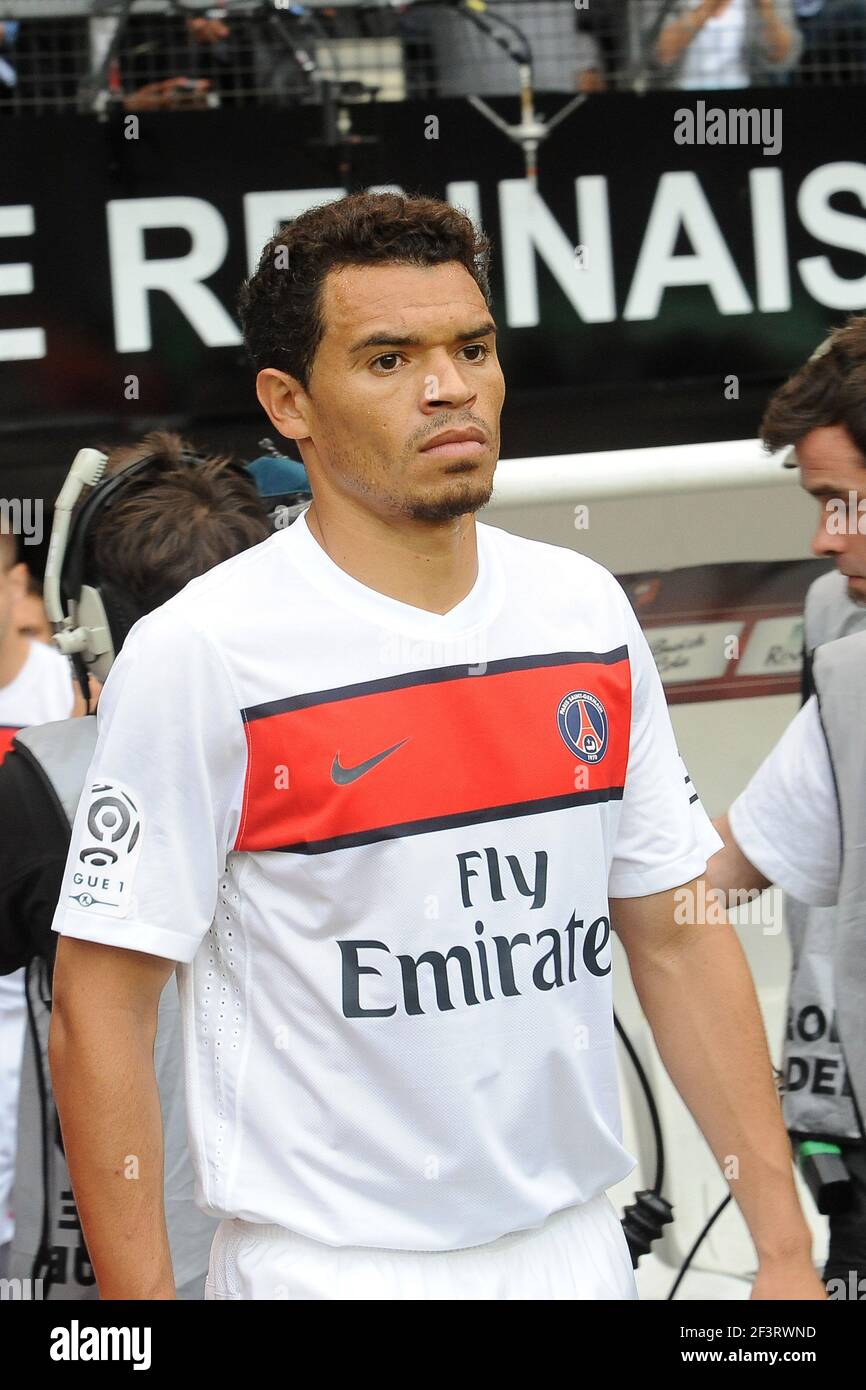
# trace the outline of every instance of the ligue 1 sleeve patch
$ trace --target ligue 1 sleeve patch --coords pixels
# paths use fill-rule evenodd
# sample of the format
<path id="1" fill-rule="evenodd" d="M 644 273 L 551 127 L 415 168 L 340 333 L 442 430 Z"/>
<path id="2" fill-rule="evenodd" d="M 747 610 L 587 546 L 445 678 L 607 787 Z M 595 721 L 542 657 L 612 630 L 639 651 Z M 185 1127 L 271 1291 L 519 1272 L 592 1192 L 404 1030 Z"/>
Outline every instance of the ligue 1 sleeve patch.
<path id="1" fill-rule="evenodd" d="M 90 789 L 86 818 L 75 866 L 72 872 L 69 899 L 77 908 L 101 915 L 124 917 L 129 912 L 133 879 L 141 849 L 142 819 L 137 804 L 127 789 L 117 783 L 96 782 Z"/>

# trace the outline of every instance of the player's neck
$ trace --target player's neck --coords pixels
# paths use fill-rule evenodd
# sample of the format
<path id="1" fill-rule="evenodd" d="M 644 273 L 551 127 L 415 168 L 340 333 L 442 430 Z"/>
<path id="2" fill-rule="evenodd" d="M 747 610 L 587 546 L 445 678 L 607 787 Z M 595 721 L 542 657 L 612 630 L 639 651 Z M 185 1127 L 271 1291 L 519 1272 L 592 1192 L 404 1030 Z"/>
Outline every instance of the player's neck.
<path id="1" fill-rule="evenodd" d="M 319 545 L 336 565 L 360 583 L 399 602 L 443 616 L 465 599 L 475 584 L 478 573 L 477 542 L 474 514 L 468 513 L 444 524 L 427 526 L 411 523 L 401 526 L 384 520 L 372 513 L 360 512 L 349 515 L 312 503 L 306 514 L 306 524 Z"/>

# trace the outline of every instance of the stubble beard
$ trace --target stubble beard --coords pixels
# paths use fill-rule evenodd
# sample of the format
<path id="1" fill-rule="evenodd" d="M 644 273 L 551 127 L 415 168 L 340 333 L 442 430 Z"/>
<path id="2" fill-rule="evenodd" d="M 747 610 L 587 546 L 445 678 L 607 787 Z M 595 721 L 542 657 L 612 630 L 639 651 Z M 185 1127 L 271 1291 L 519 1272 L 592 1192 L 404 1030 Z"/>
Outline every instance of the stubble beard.
<path id="1" fill-rule="evenodd" d="M 405 501 L 404 511 L 413 521 L 444 522 L 478 511 L 489 502 L 493 489 L 492 481 L 484 483 L 466 478 L 457 481 L 442 495 L 430 498 L 410 497 Z"/>
<path id="2" fill-rule="evenodd" d="M 445 474 L 436 485 L 430 485 L 423 491 L 393 492 L 378 485 L 378 481 L 370 472 L 354 473 L 349 459 L 341 460 L 336 469 L 357 495 L 375 500 L 375 510 L 383 508 L 393 515 L 418 522 L 443 523 L 480 510 L 490 501 L 493 490 L 493 475 L 480 477 L 464 469 L 462 477 L 459 473 Z M 409 479 L 410 490 L 414 480 Z"/>

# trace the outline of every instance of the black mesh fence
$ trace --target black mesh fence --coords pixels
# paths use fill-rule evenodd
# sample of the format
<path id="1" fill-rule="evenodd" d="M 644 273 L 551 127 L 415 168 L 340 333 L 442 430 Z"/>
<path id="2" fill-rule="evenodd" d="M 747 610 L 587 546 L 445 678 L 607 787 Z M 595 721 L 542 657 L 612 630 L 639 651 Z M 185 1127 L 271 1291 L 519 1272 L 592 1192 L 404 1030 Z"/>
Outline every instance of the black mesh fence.
<path id="1" fill-rule="evenodd" d="M 330 91 L 342 102 L 397 102 L 405 98 L 465 95 L 515 96 L 530 64 L 535 91 L 729 90 L 757 85 L 861 83 L 866 75 L 866 0 L 451 0 L 370 0 L 367 4 L 241 0 L 210 7 L 199 0 L 92 0 L 0 0 L 0 110 L 8 114 L 103 110 L 113 102 L 128 110 L 321 102 Z"/>

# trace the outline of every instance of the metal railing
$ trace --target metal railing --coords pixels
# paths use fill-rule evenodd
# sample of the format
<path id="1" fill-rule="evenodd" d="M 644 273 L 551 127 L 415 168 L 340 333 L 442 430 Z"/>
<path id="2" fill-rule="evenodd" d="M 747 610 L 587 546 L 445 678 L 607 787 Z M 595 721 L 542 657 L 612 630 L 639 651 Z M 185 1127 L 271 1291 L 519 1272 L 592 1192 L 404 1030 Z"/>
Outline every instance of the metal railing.
<path id="1" fill-rule="evenodd" d="M 536 92 L 730 88 L 770 84 L 846 83 L 866 81 L 866 0 L 363 0 L 222 0 L 0 0 L 0 111 L 13 114 L 101 110 L 112 100 L 128 109 L 320 102 L 323 82 L 336 89 L 340 101 L 387 101 L 436 96 L 516 96 L 520 91 L 519 56 L 529 47 Z"/>

